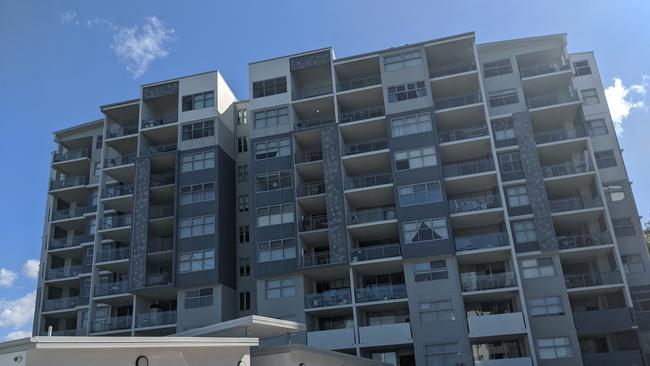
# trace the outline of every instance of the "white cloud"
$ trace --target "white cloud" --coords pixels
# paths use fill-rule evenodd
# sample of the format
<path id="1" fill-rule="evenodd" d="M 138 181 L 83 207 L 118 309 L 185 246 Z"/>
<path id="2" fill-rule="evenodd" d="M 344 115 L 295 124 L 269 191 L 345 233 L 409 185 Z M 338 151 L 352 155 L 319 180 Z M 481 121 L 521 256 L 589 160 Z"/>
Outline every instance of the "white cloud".
<path id="1" fill-rule="evenodd" d="M 11 327 L 15 330 L 23 327 L 32 323 L 35 304 L 36 292 L 35 290 L 18 299 L 14 300 L 0 300 L 0 327 Z"/>
<path id="2" fill-rule="evenodd" d="M 39 271 L 39 267 L 40 263 L 38 259 L 28 259 L 24 264 L 22 268 L 22 271 L 23 275 L 29 278 L 34 279 L 38 278 Z"/>
<path id="3" fill-rule="evenodd" d="M 31 336 L 31 332 L 24 330 L 17 330 L 8 333 L 5 338 L 7 341 L 24 338 L 29 337 Z"/>
<path id="4" fill-rule="evenodd" d="M 645 107 L 645 97 L 648 86 L 648 81 L 650 78 L 648 75 L 644 75 L 640 84 L 636 84 L 626 87 L 620 78 L 613 78 L 614 85 L 610 86 L 605 89 L 605 94 L 617 135 L 623 134 L 623 122 L 628 116 L 633 109 L 637 109 Z"/>
<path id="5" fill-rule="evenodd" d="M 166 57 L 169 52 L 167 43 L 176 39 L 175 30 L 165 26 L 157 17 L 154 16 L 145 18 L 145 23 L 140 26 L 119 28 L 114 36 L 111 47 L 121 61 L 125 63 L 128 71 L 131 72 L 134 78 L 140 77 L 147 69 L 151 63 L 157 59 Z"/>
<path id="6" fill-rule="evenodd" d="M 13 271 L 4 268 L 0 268 L 0 287 L 9 287 L 13 286 L 14 281 L 17 279 L 17 274 Z"/>
<path id="7" fill-rule="evenodd" d="M 79 25 L 79 21 L 77 19 L 77 14 L 75 11 L 71 10 L 66 10 L 66 11 L 60 14 L 60 20 L 62 24 L 74 23 L 75 25 Z"/>

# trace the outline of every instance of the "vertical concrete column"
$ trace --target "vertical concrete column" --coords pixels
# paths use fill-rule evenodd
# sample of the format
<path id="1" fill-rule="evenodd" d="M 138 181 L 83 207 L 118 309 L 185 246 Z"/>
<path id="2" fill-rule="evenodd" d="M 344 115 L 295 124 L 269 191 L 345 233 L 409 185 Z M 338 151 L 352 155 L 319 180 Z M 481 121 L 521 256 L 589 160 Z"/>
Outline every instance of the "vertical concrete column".
<path id="1" fill-rule="evenodd" d="M 134 201 L 132 225 L 131 238 L 131 250 L 129 276 L 129 288 L 140 288 L 145 287 L 148 229 L 148 220 L 150 173 L 150 159 L 145 157 L 138 157 L 136 160 L 134 187 Z"/>
<path id="2" fill-rule="evenodd" d="M 325 197 L 328 220 L 328 235 L 331 260 L 336 263 L 345 262 L 349 262 L 349 257 L 347 240 L 345 206 L 344 201 L 344 194 L 340 158 L 340 146 L 337 125 L 331 125 L 322 129 L 321 138 L 322 144 L 324 171 Z"/>

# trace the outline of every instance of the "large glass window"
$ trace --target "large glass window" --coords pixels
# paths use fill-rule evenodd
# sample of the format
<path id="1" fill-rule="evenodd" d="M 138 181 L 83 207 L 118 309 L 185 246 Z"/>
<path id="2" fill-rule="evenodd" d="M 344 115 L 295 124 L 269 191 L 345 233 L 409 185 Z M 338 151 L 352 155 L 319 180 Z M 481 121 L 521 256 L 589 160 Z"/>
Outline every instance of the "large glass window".
<path id="1" fill-rule="evenodd" d="M 632 254 L 630 255 L 622 255 L 621 258 L 626 275 L 627 274 L 641 273 L 645 272 L 645 267 L 640 254 Z"/>
<path id="2" fill-rule="evenodd" d="M 586 60 L 580 60 L 582 61 L 578 61 L 574 62 L 574 67 L 576 76 L 579 76 L 588 75 L 592 73 L 591 68 L 588 61 Z"/>
<path id="3" fill-rule="evenodd" d="M 448 279 L 448 271 L 445 260 L 437 260 L 435 261 L 429 261 L 425 262 L 415 263 L 413 268 L 414 272 L 414 278 L 415 282 L 430 281 L 435 280 Z"/>
<path id="4" fill-rule="evenodd" d="M 603 151 L 594 152 L 596 163 L 598 168 L 602 169 L 603 168 L 613 167 L 617 166 L 616 159 L 613 150 L 607 150 Z"/>
<path id="5" fill-rule="evenodd" d="M 201 202 L 210 201 L 215 199 L 214 184 L 213 182 L 184 186 L 180 187 L 180 205 L 184 205 Z"/>
<path id="6" fill-rule="evenodd" d="M 592 105 L 600 103 L 599 97 L 597 92 L 596 89 L 587 89 L 581 91 L 584 106 L 585 105 Z"/>
<path id="7" fill-rule="evenodd" d="M 214 136 L 214 120 L 209 120 L 205 121 L 197 122 L 185 124 L 182 127 L 182 139 L 183 141 L 201 138 L 212 136 Z"/>
<path id="8" fill-rule="evenodd" d="M 512 152 L 502 153 L 498 155 L 498 157 L 502 173 L 509 173 L 518 172 L 523 170 L 519 151 L 514 151 Z"/>
<path id="9" fill-rule="evenodd" d="M 182 99 L 182 112 L 193 110 L 201 109 L 214 106 L 214 91 L 206 91 L 206 92 L 183 96 Z"/>
<path id="10" fill-rule="evenodd" d="M 296 250 L 293 238 L 289 238 L 289 239 L 274 240 L 270 241 L 260 242 L 257 243 L 257 260 L 259 263 L 296 258 Z"/>
<path id="11" fill-rule="evenodd" d="M 274 299 L 295 296 L 296 294 L 295 280 L 292 278 L 283 279 L 269 280 L 265 281 L 265 295 L 266 299 Z"/>
<path id="12" fill-rule="evenodd" d="M 179 272 L 182 273 L 210 270 L 214 269 L 215 267 L 214 249 L 204 249 L 206 250 L 201 250 L 182 253 L 179 254 Z"/>
<path id="13" fill-rule="evenodd" d="M 200 289 L 187 290 L 185 297 L 185 308 L 188 309 L 193 308 L 204 307 L 213 305 L 213 288 L 202 288 Z"/>
<path id="14" fill-rule="evenodd" d="M 286 77 L 284 76 L 276 78 L 253 82 L 253 97 L 256 98 L 278 94 L 285 93 L 287 90 L 287 86 Z"/>
<path id="15" fill-rule="evenodd" d="M 435 147 L 424 147 L 426 148 L 421 148 L 404 151 L 396 152 L 395 157 L 396 170 L 405 170 L 437 165 L 437 155 Z"/>
<path id="16" fill-rule="evenodd" d="M 181 219 L 179 225 L 179 238 L 186 238 L 214 234 L 215 230 L 215 215 L 207 215 L 205 216 L 201 216 L 189 218 Z"/>
<path id="17" fill-rule="evenodd" d="M 446 343 L 440 344 L 425 345 L 425 352 L 426 366 L 445 366 L 460 365 L 464 363 L 463 359 L 463 355 L 458 344 L 459 343 Z"/>
<path id="18" fill-rule="evenodd" d="M 397 117 L 390 120 L 392 137 L 398 137 L 432 131 L 432 124 L 431 113 L 427 112 L 425 113 L 421 113 Z"/>
<path id="19" fill-rule="evenodd" d="M 522 272 L 523 278 L 529 279 L 554 276 L 556 274 L 555 269 L 552 258 L 548 257 L 546 258 L 540 258 L 524 260 L 521 261 Z"/>
<path id="20" fill-rule="evenodd" d="M 406 244 L 417 242 L 434 240 L 447 239 L 448 237 L 448 230 L 446 220 L 443 218 L 435 218 L 433 219 L 427 219 L 404 223 L 403 228 L 405 240 Z"/>
<path id="21" fill-rule="evenodd" d="M 439 181 L 430 182 L 410 185 L 401 186 L 398 188 L 399 194 L 399 203 L 401 207 L 423 204 L 437 202 L 439 202 L 443 200 L 441 185 Z"/>
<path id="22" fill-rule="evenodd" d="M 284 170 L 286 171 L 281 171 L 259 174 L 256 177 L 256 191 L 259 192 L 270 191 L 288 188 L 292 188 L 291 175 L 290 170 Z"/>
<path id="23" fill-rule="evenodd" d="M 516 207 L 529 206 L 530 202 L 526 186 L 518 186 L 506 188 L 506 193 L 509 207 Z"/>
<path id="24" fill-rule="evenodd" d="M 425 97 L 427 95 L 425 83 L 424 81 L 419 81 L 417 82 L 409 83 L 401 85 L 392 86 L 387 88 L 388 98 L 388 103 L 393 103 L 421 97 Z"/>
<path id="25" fill-rule="evenodd" d="M 419 50 L 413 50 L 391 55 L 389 55 L 384 57 L 384 67 L 385 71 L 391 71 L 403 69 L 418 66 L 423 64 L 421 53 Z"/>
<path id="26" fill-rule="evenodd" d="M 608 131 L 605 119 L 604 118 L 601 118 L 597 119 L 586 121 L 587 131 L 589 136 L 593 137 L 597 136 L 606 135 L 608 134 Z"/>
<path id="27" fill-rule="evenodd" d="M 289 156 L 291 152 L 290 142 L 290 138 L 282 138 L 280 139 L 263 141 L 255 144 L 255 156 L 256 160 L 260 160 L 279 157 L 285 156 Z"/>
<path id="28" fill-rule="evenodd" d="M 492 122 L 496 142 L 497 141 L 501 141 L 505 140 L 514 139 L 516 136 L 513 123 L 513 120 L 509 118 L 502 119 L 496 120 Z"/>
<path id="29" fill-rule="evenodd" d="M 211 168 L 214 168 L 215 164 L 215 155 L 214 151 L 204 151 L 202 152 L 190 153 L 181 155 L 181 172 L 187 172 L 194 171 Z"/>
<path id="30" fill-rule="evenodd" d="M 612 219 L 612 223 L 614 230 L 616 236 L 631 236 L 636 234 L 634 226 L 630 217 L 626 217 L 624 218 Z"/>
<path id="31" fill-rule="evenodd" d="M 266 110 L 258 111 L 254 112 L 254 125 L 253 125 L 255 129 L 260 129 L 285 125 L 289 123 L 288 108 L 286 107 L 280 107 Z"/>
<path id="32" fill-rule="evenodd" d="M 533 242 L 537 241 L 536 231 L 533 220 L 527 220 L 525 221 L 521 221 L 513 223 L 513 228 L 515 236 L 516 242 L 519 243 Z"/>
<path id="33" fill-rule="evenodd" d="M 533 317 L 549 316 L 560 315 L 564 314 L 564 310 L 560 296 L 553 296 L 549 297 L 534 299 L 530 300 L 530 312 Z"/>
<path id="34" fill-rule="evenodd" d="M 281 224 L 292 223 L 294 222 L 294 208 L 293 204 L 286 204 L 282 205 L 279 205 L 257 208 L 257 226 L 262 227 Z"/>
<path id="35" fill-rule="evenodd" d="M 540 359 L 553 359 L 566 358 L 573 357 L 573 353 L 569 338 L 567 337 L 556 337 L 552 338 L 542 338 L 537 341 L 538 345 L 539 355 Z"/>
<path id="36" fill-rule="evenodd" d="M 419 314 L 421 323 L 428 323 L 444 321 L 455 320 L 455 315 L 453 309 L 452 302 L 449 300 L 440 300 L 442 301 L 420 302 L 419 305 Z"/>

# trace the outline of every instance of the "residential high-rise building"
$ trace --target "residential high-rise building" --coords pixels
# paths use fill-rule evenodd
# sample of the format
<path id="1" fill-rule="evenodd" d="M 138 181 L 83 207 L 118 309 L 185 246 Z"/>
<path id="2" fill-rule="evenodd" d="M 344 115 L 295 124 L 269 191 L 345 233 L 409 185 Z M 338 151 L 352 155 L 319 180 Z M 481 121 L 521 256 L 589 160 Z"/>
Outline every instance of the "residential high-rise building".
<path id="1" fill-rule="evenodd" d="M 593 53 L 568 53 L 564 34 L 479 44 L 471 33 L 337 59 L 329 48 L 249 64 L 249 101 L 238 101 L 217 71 L 142 86 L 140 99 L 102 106 L 103 119 L 54 133 L 58 147 L 53 156 L 34 333 L 89 335 L 170 335 L 253 314 L 306 324 L 306 330 L 278 340 L 341 351 L 400 365 L 643 365 L 650 352 L 650 261 L 633 196 Z"/>

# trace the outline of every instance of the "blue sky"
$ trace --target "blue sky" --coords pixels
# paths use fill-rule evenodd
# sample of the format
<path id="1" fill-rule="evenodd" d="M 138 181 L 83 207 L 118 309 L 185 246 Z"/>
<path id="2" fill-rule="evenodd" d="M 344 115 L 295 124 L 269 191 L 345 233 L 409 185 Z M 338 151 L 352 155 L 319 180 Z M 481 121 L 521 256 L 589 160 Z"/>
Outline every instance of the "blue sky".
<path id="1" fill-rule="evenodd" d="M 0 2 L 0 120 L 5 135 L 0 146 L 0 161 L 6 176 L 0 182 L 0 190 L 5 209 L 0 210 L 0 222 L 4 227 L 0 250 L 0 341 L 31 328 L 31 304 L 36 283 L 33 274 L 36 263 L 25 261 L 39 258 L 45 205 L 50 152 L 54 149 L 52 131 L 101 117 L 98 105 L 136 97 L 140 84 L 219 68 L 238 97 L 247 98 L 247 63 L 258 60 L 331 45 L 339 57 L 475 30 L 479 43 L 555 33 L 568 33 L 569 52 L 594 50 L 605 87 L 614 86 L 614 78 L 620 78 L 620 84 L 611 90 L 608 100 L 623 128 L 620 139 L 640 213 L 646 221 L 650 211 L 650 171 L 645 164 L 650 154 L 650 97 L 646 97 L 650 72 L 650 1 L 504 1 L 500 2 L 468 1 L 443 2 L 437 1 L 231 1 L 189 1 L 185 2 L 151 1 L 4 1 Z"/>

